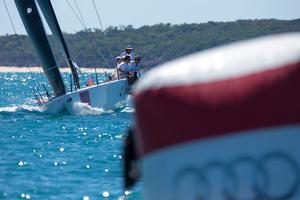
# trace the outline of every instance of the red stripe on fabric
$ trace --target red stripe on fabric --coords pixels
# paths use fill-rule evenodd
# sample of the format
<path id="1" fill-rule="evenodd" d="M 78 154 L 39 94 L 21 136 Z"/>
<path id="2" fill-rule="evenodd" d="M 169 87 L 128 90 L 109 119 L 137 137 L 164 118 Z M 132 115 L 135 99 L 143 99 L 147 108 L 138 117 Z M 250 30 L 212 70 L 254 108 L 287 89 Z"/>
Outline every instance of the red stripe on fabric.
<path id="1" fill-rule="evenodd" d="M 186 86 L 169 87 L 149 90 L 136 94 L 134 98 L 136 111 L 137 129 L 136 139 L 138 140 L 141 155 L 147 154 L 153 151 L 173 145 L 190 141 L 197 139 L 203 139 L 221 136 L 239 131 L 251 129 L 276 126 L 299 123 L 300 121 L 300 62 L 278 68 L 236 78 L 208 83 L 202 83 Z"/>
<path id="2" fill-rule="evenodd" d="M 88 90 L 80 93 L 79 92 L 81 102 L 85 103 L 89 103 L 87 104 L 91 105 L 90 100 L 90 95 Z"/>

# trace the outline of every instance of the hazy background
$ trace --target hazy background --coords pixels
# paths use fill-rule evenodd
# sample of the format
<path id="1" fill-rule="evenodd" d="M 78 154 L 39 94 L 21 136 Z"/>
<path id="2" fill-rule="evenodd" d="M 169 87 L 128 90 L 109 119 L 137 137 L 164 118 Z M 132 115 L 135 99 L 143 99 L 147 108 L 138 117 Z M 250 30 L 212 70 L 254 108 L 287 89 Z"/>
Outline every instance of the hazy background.
<path id="1" fill-rule="evenodd" d="M 267 19 L 271 18 L 282 19 L 291 19 L 300 18 L 300 0 L 208 0 L 158 0 L 144 1 L 136 0 L 122 1 L 112 0 L 108 1 L 100 0 L 95 0 L 96 5 L 100 14 L 104 29 L 110 26 L 128 25 L 132 25 L 136 28 L 145 25 L 151 25 L 159 23 L 170 23 L 174 24 L 191 23 L 198 23 L 212 21 L 233 21 L 239 19 Z M 54 8 L 63 31 L 73 33 L 83 29 L 83 28 L 77 20 L 67 2 L 67 0 L 52 0 Z M 78 5 L 89 28 L 100 28 L 93 6 L 92 0 L 77 0 Z M 0 3 L 0 35 L 9 34 L 13 33 L 13 31 L 4 7 L 3 0 Z M 19 17 L 13 0 L 6 0 L 9 9 L 16 27 L 17 33 L 25 34 L 25 31 Z M 74 0 L 68 0 L 72 6 L 76 9 Z"/>

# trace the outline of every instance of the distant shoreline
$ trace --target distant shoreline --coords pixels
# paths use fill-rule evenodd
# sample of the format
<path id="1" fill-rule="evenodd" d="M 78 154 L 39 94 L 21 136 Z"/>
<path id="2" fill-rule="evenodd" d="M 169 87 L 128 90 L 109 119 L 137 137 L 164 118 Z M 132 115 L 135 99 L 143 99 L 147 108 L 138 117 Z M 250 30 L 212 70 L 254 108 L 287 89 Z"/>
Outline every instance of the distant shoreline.
<path id="1" fill-rule="evenodd" d="M 30 67 L 30 71 L 29 68 L 28 67 L 24 67 L 8 66 L 0 66 L 0 73 L 29 73 L 31 70 L 31 72 L 36 73 L 43 73 L 42 69 L 39 67 Z M 95 72 L 95 68 L 88 68 L 82 67 L 84 68 L 80 68 L 82 73 L 93 73 Z M 96 68 L 96 70 L 98 73 L 111 72 L 113 71 L 113 69 L 103 68 Z M 60 72 L 64 72 L 71 73 L 71 72 L 70 68 L 66 67 L 62 68 L 60 68 Z"/>

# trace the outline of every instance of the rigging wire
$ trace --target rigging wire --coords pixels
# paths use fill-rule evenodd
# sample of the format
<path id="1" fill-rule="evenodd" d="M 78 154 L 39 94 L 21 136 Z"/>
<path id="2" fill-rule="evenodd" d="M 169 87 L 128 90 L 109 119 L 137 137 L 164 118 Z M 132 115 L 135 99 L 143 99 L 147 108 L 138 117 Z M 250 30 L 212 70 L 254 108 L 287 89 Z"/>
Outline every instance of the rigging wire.
<path id="1" fill-rule="evenodd" d="M 76 13 L 74 9 L 70 3 L 69 0 L 66 0 L 66 1 L 68 5 L 71 9 L 73 13 L 82 26 L 85 27 L 83 22 L 82 22 L 80 18 Z"/>
<path id="2" fill-rule="evenodd" d="M 79 14 L 79 16 L 81 19 L 85 29 L 87 29 L 87 27 L 82 14 L 79 8 L 76 0 L 74 0 L 75 5 Z"/>
<path id="3" fill-rule="evenodd" d="M 15 35 L 16 35 L 18 44 L 19 44 L 19 47 L 23 55 L 24 58 L 25 56 L 25 49 L 16 31 L 15 26 L 12 19 L 11 15 L 7 6 L 6 0 L 3 0 L 7 15 L 8 15 L 9 19 Z M 34 77 L 33 74 L 33 73 L 28 63 L 27 62 L 26 66 L 29 70 L 31 76 Z M 35 79 L 33 79 L 35 84 L 36 85 L 37 85 Z"/>
<path id="4" fill-rule="evenodd" d="M 101 21 L 99 13 L 95 3 L 94 0 L 92 0 L 93 6 L 96 13 L 97 17 L 100 27 L 100 28 L 104 35 L 105 38 L 106 36 L 104 33 L 104 29 L 102 25 L 102 21 Z M 111 51 L 111 47 L 110 49 L 108 45 L 107 48 L 109 52 L 111 57 L 112 63 L 114 63 L 114 59 L 113 55 Z"/>
<path id="5" fill-rule="evenodd" d="M 16 32 L 15 26 L 12 19 L 11 15 L 7 6 L 6 0 L 3 0 L 4 5 L 6 12 L 8 16 L 13 30 L 15 35 L 16 35 L 17 41 L 18 44 L 22 54 L 24 58 L 26 57 L 25 54 L 25 49 L 20 39 L 20 37 L 18 37 L 17 30 Z M 39 95 L 41 95 L 39 89 L 39 84 L 37 83 L 35 78 L 32 77 L 34 77 L 31 68 L 27 62 L 25 65 L 28 69 L 34 83 L 35 87 L 38 91 Z M 36 98 L 36 94 L 34 90 L 33 89 L 33 94 Z M 39 67 L 39 71 L 41 72 L 41 69 Z M 41 74 L 43 73 L 39 73 Z"/>
<path id="6" fill-rule="evenodd" d="M 101 29 L 103 32 L 104 29 L 102 25 L 102 24 L 99 13 L 98 14 L 98 10 L 94 1 L 95 0 L 92 0 L 93 5 L 96 12 L 97 18 Z"/>
<path id="7" fill-rule="evenodd" d="M 15 35 L 18 36 L 16 29 L 14 24 L 10 13 L 6 3 L 6 0 L 3 0 L 4 6 L 8 17 L 13 30 Z M 17 41 L 21 50 L 21 51 L 23 55 L 24 58 L 25 56 L 25 49 L 19 37 L 17 37 Z M 33 77 L 33 74 L 30 67 L 28 63 L 27 62 L 26 66 L 29 70 L 30 75 Z M 42 74 L 41 70 L 41 67 L 39 67 L 40 74 L 41 72 Z"/>
<path id="8" fill-rule="evenodd" d="M 21 51 L 23 55 L 24 58 L 25 56 L 25 50 L 23 46 L 21 40 L 20 42 L 20 38 L 19 38 L 15 28 L 15 26 L 12 19 L 8 8 L 6 2 L 6 0 L 3 0 L 5 8 L 11 24 L 15 35 L 17 36 L 17 41 L 21 50 Z M 33 74 L 29 65 L 27 63 L 26 66 L 29 70 L 31 76 L 33 77 Z"/>
<path id="9" fill-rule="evenodd" d="M 102 52 L 97 46 L 93 40 L 89 37 L 86 38 L 90 41 L 90 42 L 92 46 L 96 51 L 96 52 L 100 54 L 100 56 L 104 61 L 109 68 L 111 68 L 109 62 L 107 60 L 104 56 Z M 87 31 L 87 28 L 84 21 L 83 16 L 82 19 L 76 14 L 75 10 L 71 4 L 70 4 L 69 0 L 66 0 L 66 1 L 68 5 L 71 9 L 73 13 L 76 17 L 77 19 L 80 23 L 84 30 Z M 77 4 L 76 0 L 74 0 L 75 4 Z M 78 10 L 80 11 L 78 6 L 77 9 Z"/>
<path id="10" fill-rule="evenodd" d="M 109 68 L 110 68 L 110 65 L 106 58 L 104 56 L 101 50 L 102 49 L 97 48 L 97 46 L 93 39 L 90 39 L 93 46 L 96 50 L 100 51 L 100 54 L 103 60 L 105 61 Z M 84 25 L 84 30 L 87 31 L 88 29 L 86 25 L 85 21 L 82 15 L 77 3 L 77 0 L 74 0 L 76 7 L 78 11 L 79 15 L 80 16 L 82 21 L 85 26 Z"/>
<path id="11" fill-rule="evenodd" d="M 57 45 L 58 47 L 58 53 L 64 58 L 67 65 L 68 67 L 69 63 L 69 62 L 65 51 L 61 50 L 63 49 L 62 41 L 61 43 L 61 38 L 57 35 L 52 33 L 54 39 L 53 38 L 53 42 L 49 42 L 49 43 L 52 48 L 52 44 L 55 47 L 54 45 Z M 46 20 L 46 21 L 42 20 L 42 22 L 45 28 L 48 25 L 48 28 L 49 26 L 51 32 L 52 32 L 51 29 L 48 24 L 47 21 L 48 20 L 49 20 L 53 23 L 57 23 L 52 18 L 47 16 L 48 15 L 44 15 L 44 16 Z M 57 60 L 57 56 L 54 53 L 53 51 L 53 53 Z M 64 77 L 66 76 L 63 76 L 65 80 L 68 80 Z M 74 54 L 73 57 L 74 59 Z M 48 39 L 49 41 L 49 38 Z"/>

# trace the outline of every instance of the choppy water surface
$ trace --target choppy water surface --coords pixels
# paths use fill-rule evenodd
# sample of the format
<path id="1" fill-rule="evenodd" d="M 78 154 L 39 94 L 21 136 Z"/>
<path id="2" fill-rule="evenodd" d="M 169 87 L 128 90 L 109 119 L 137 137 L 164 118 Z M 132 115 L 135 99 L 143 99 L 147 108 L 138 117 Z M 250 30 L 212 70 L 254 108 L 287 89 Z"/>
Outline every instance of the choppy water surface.
<path id="1" fill-rule="evenodd" d="M 106 111 L 78 106 L 74 113 L 59 113 L 54 115 L 45 113 L 34 103 L 32 92 L 34 87 L 47 82 L 41 74 L 30 75 L 26 73 L 0 73 L 0 199 L 116 199 L 123 199 L 122 180 L 122 147 L 126 129 L 132 124 L 132 109 L 127 107 L 112 111 Z M 141 199 L 140 186 L 131 191 L 127 191 L 124 199 Z"/>

